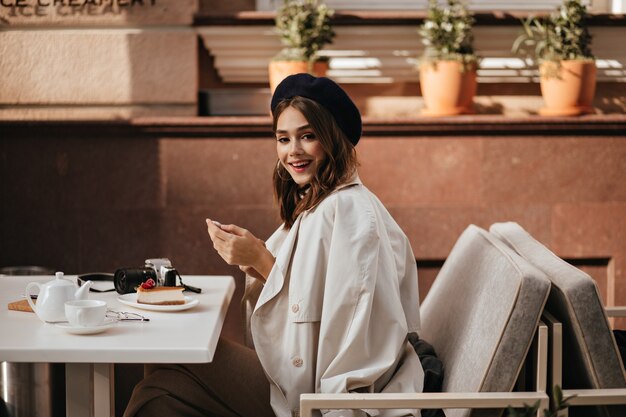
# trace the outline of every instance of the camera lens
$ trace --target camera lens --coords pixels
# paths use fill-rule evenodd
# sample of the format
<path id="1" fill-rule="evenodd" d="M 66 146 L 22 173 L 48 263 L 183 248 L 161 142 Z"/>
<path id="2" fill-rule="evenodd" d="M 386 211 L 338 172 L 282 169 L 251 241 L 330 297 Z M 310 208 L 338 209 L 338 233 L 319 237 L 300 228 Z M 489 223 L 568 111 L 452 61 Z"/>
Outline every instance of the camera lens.
<path id="1" fill-rule="evenodd" d="M 125 294 L 135 292 L 137 287 L 147 280 L 151 278 L 156 281 L 156 273 L 153 269 L 147 268 L 121 268 L 116 270 L 114 276 L 114 284 L 116 291 L 120 294 Z"/>

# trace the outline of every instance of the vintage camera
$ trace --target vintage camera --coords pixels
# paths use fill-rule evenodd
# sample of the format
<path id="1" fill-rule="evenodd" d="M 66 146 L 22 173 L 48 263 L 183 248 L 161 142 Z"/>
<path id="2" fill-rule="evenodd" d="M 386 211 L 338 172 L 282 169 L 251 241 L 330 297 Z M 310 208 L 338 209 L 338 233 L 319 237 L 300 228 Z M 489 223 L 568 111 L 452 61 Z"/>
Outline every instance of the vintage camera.
<path id="1" fill-rule="evenodd" d="M 150 259 L 145 259 L 145 267 L 153 269 L 155 271 L 157 278 L 155 281 L 157 282 L 157 286 L 176 286 L 176 270 L 173 268 L 170 260 L 166 258 L 154 258 Z"/>
<path id="2" fill-rule="evenodd" d="M 157 286 L 176 286 L 177 271 L 173 268 L 169 259 L 165 258 L 152 258 L 146 260 L 144 267 L 119 268 L 114 275 L 114 283 L 116 291 L 121 294 L 135 292 L 137 287 L 149 279 L 153 279 Z"/>

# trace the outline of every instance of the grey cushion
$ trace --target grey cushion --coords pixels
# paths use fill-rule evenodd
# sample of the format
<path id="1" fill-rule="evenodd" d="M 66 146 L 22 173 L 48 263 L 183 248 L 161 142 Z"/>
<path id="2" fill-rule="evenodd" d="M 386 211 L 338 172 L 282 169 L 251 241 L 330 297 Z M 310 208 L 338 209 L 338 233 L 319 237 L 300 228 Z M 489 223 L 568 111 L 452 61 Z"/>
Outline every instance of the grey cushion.
<path id="1" fill-rule="evenodd" d="M 528 351 L 549 292 L 550 283 L 545 274 L 523 259 L 507 246 L 484 230 L 471 224 L 459 238 L 428 293 L 421 307 L 422 337 L 433 345 L 445 368 L 443 392 L 511 391 Z M 446 410 L 447 416 L 465 416 L 478 412 L 467 410 Z M 490 410 L 479 415 L 500 415 L 500 410 Z"/>
<path id="2" fill-rule="evenodd" d="M 515 222 L 493 224 L 489 230 L 530 262 L 546 273 L 553 285 L 546 307 L 563 325 L 563 386 L 570 389 L 611 388 L 626 388 L 626 382 L 623 365 L 601 301 L 595 281 L 587 274 L 564 261 L 535 239 Z M 618 417 L 626 416 L 626 407 L 596 408 L 592 409 L 575 407 L 570 412 L 571 416 L 611 415 Z"/>

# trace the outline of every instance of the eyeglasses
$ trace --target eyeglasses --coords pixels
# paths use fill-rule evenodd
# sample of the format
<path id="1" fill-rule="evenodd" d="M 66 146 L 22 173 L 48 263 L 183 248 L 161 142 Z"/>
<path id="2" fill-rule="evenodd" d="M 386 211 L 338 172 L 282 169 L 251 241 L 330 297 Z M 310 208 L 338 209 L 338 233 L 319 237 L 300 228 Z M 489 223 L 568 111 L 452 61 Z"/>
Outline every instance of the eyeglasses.
<path id="1" fill-rule="evenodd" d="M 137 313 L 129 312 L 123 312 L 111 310 L 107 310 L 106 317 L 119 321 L 144 321 L 146 322 L 151 320 Z"/>

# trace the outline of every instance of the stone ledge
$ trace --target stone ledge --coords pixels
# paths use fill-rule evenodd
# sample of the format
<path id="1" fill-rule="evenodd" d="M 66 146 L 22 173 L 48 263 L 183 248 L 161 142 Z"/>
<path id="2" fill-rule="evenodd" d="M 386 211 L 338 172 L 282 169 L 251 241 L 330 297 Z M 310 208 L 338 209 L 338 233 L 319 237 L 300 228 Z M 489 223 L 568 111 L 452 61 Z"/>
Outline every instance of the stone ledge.
<path id="1" fill-rule="evenodd" d="M 373 137 L 398 137 L 417 138 L 426 136 L 504 136 L 526 134 L 549 136 L 604 136 L 619 137 L 626 136 L 626 115 L 590 115 L 573 118 L 536 116 L 513 118 L 494 115 L 475 115 L 437 118 L 424 117 L 389 119 L 364 118 L 364 138 Z M 75 136 L 106 137 L 114 135 L 180 138 L 196 137 L 241 138 L 267 138 L 271 136 L 271 119 L 267 116 L 250 116 L 248 117 L 154 117 L 136 118 L 125 121 L 121 120 L 101 121 L 94 120 L 70 121 L 0 121 L 0 128 L 4 138 L 37 137 L 50 138 Z"/>
<path id="2" fill-rule="evenodd" d="M 69 105 L 64 104 L 54 105 L 10 105 L 0 104 L 0 120 L 11 121 L 27 121 L 31 122 L 44 121 L 58 121 L 62 120 L 75 121 L 85 120 L 87 121 L 102 120 L 129 119 L 141 117 L 156 117 L 164 115 L 179 117 L 192 117 L 197 115 L 197 105 L 193 103 L 149 103 L 145 104 L 138 103 L 134 104 L 88 105 L 83 104 Z"/>
<path id="3" fill-rule="evenodd" d="M 425 107 L 418 83 L 406 83 L 401 87 L 389 88 L 382 85 L 366 84 L 346 84 L 344 87 L 361 112 L 362 116 L 374 119 L 410 119 L 420 115 Z M 533 84 L 513 85 L 488 83 L 479 85 L 479 93 L 474 99 L 475 115 L 496 115 L 515 118 L 535 116 L 545 105 L 538 86 Z M 271 97 L 270 88 L 217 88 L 200 90 L 198 101 L 198 116 L 255 116 L 268 114 L 268 107 Z M 626 83 L 598 83 L 593 105 L 597 115 L 626 114 Z"/>

